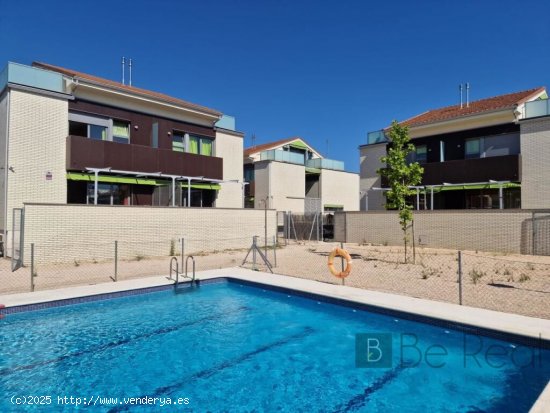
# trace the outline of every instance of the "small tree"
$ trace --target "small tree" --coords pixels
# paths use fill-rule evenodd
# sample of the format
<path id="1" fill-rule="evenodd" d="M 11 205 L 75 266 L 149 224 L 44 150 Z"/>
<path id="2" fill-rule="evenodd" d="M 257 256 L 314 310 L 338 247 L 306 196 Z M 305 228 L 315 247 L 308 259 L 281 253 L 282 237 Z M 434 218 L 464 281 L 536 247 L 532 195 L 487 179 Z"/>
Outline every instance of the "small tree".
<path id="1" fill-rule="evenodd" d="M 407 198 L 415 195 L 415 190 L 409 187 L 417 185 L 422 181 L 423 168 L 417 162 L 409 163 L 406 158 L 411 152 L 416 151 L 414 145 L 410 143 L 410 138 L 408 132 L 408 127 L 400 125 L 397 121 L 393 121 L 389 134 L 390 145 L 387 154 L 381 158 L 381 162 L 387 165 L 385 168 L 381 168 L 376 172 L 387 179 L 390 190 L 386 192 L 386 209 L 395 209 L 399 211 L 399 215 L 400 225 L 403 232 L 405 251 L 405 262 L 407 262 L 407 230 L 410 224 L 413 220 L 412 205 L 407 204 Z"/>

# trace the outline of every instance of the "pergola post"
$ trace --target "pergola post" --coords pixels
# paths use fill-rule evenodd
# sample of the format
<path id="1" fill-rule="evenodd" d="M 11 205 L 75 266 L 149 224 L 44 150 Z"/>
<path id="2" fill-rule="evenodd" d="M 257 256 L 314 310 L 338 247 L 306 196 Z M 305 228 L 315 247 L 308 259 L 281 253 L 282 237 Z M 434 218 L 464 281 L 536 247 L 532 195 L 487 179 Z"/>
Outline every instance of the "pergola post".
<path id="1" fill-rule="evenodd" d="M 98 203 L 98 176 L 99 172 L 98 170 L 94 170 L 94 205 L 97 205 Z"/>
<path id="2" fill-rule="evenodd" d="M 434 200 L 434 188 L 432 185 L 431 190 L 430 205 L 430 209 L 433 210 L 434 208 L 433 204 Z"/>
<path id="3" fill-rule="evenodd" d="M 499 209 L 504 209 L 503 200 L 503 187 L 502 183 L 499 187 Z"/>

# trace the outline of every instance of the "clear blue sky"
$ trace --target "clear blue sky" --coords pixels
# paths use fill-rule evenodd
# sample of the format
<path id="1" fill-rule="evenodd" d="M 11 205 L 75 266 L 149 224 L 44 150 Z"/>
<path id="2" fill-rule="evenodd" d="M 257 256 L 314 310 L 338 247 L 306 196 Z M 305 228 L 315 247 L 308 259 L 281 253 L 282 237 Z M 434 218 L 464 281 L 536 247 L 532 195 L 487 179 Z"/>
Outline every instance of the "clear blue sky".
<path id="1" fill-rule="evenodd" d="M 251 144 L 251 135 L 255 133 L 257 143 L 298 135 L 304 138 L 324 154 L 331 158 L 345 160 L 347 170 L 359 171 L 358 145 L 364 143 L 367 132 L 385 127 L 393 119 L 401 120 L 429 109 L 458 103 L 458 83 L 471 82 L 471 100 L 550 84 L 550 1 L 469 0 L 455 1 L 229 1 L 164 1 L 34 1 L 0 0 L 0 66 L 8 60 L 26 64 L 39 60 L 120 81 L 120 57 L 134 58 L 133 84 L 218 109 L 237 118 L 237 128 L 245 133 L 245 147 Z"/>

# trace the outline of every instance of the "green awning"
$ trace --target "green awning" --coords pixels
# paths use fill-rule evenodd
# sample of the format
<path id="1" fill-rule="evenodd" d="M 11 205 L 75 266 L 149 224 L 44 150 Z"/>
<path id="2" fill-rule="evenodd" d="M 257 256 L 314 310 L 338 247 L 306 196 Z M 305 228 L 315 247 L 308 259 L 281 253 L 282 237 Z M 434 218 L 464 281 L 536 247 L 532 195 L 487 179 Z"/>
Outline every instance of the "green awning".
<path id="1" fill-rule="evenodd" d="M 289 146 L 301 149 L 309 150 L 310 148 L 300 140 L 297 140 L 290 143 Z"/>
<path id="2" fill-rule="evenodd" d="M 170 183 L 170 181 L 162 180 L 132 177 L 126 176 L 98 175 L 98 182 L 107 183 L 131 184 L 148 185 L 152 185 L 156 186 L 161 185 L 166 185 Z M 95 178 L 94 174 L 81 173 L 71 172 L 66 173 L 66 179 L 74 181 L 80 181 L 95 182 Z"/>
<path id="3" fill-rule="evenodd" d="M 196 189 L 221 190 L 221 185 L 217 184 L 203 183 L 191 183 L 191 188 Z M 181 183 L 182 188 L 187 188 L 189 184 L 185 183 Z"/>
<path id="4" fill-rule="evenodd" d="M 498 189 L 501 187 L 505 189 L 512 188 L 519 188 L 522 186 L 517 183 L 508 183 L 502 184 L 493 183 L 489 184 L 474 184 L 456 185 L 452 185 L 438 187 L 434 187 L 434 192 L 444 191 L 461 190 L 470 190 L 491 189 Z M 429 193 L 431 190 L 430 188 L 425 188 Z"/>
<path id="5" fill-rule="evenodd" d="M 333 204 L 324 204 L 324 208 L 335 208 L 333 209 L 342 208 L 342 210 L 344 206 L 343 205 Z"/>
<path id="6" fill-rule="evenodd" d="M 306 174 L 321 174 L 321 169 L 317 168 L 310 167 L 306 167 L 305 170 Z"/>

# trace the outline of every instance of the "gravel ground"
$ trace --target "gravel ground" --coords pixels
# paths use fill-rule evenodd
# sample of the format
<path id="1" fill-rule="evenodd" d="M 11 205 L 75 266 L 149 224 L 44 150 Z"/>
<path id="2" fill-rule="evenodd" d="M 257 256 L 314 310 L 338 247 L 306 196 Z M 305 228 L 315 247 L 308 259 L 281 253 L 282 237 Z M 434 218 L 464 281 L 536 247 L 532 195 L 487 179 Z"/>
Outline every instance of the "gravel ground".
<path id="1" fill-rule="evenodd" d="M 471 251 L 465 251 L 462 255 L 462 296 L 464 305 L 484 308 L 542 318 L 550 319 L 550 257 L 494 254 Z M 352 256 L 352 271 L 344 283 L 349 286 L 446 302 L 458 303 L 459 297 L 458 268 L 457 252 L 450 250 L 417 248 L 415 258 L 409 253 L 408 262 L 404 264 L 404 252 L 402 248 L 382 246 L 364 246 L 346 243 L 345 247 Z M 312 242 L 308 243 L 294 243 L 277 249 L 275 273 L 335 284 L 340 284 L 341 280 L 331 275 L 327 267 L 327 255 L 336 243 Z M 36 264 L 35 290 L 44 290 L 76 285 L 109 282 L 114 275 L 114 261 L 85 262 L 80 261 L 72 264 Z M 118 261 L 118 280 L 125 280 L 169 273 L 169 256 Z M 0 259 L 0 294 L 30 291 L 30 269 L 25 267 L 11 273 L 9 259 Z M 198 270 L 233 267 L 241 265 L 247 250 L 228 251 L 209 253 L 202 252 L 195 255 Z M 252 256 L 248 257 L 245 267 L 253 268 Z M 267 252 L 270 260 L 274 263 L 273 249 Z M 257 268 L 261 270 L 266 268 L 258 263 Z M 340 265 L 337 258 L 335 264 Z"/>

